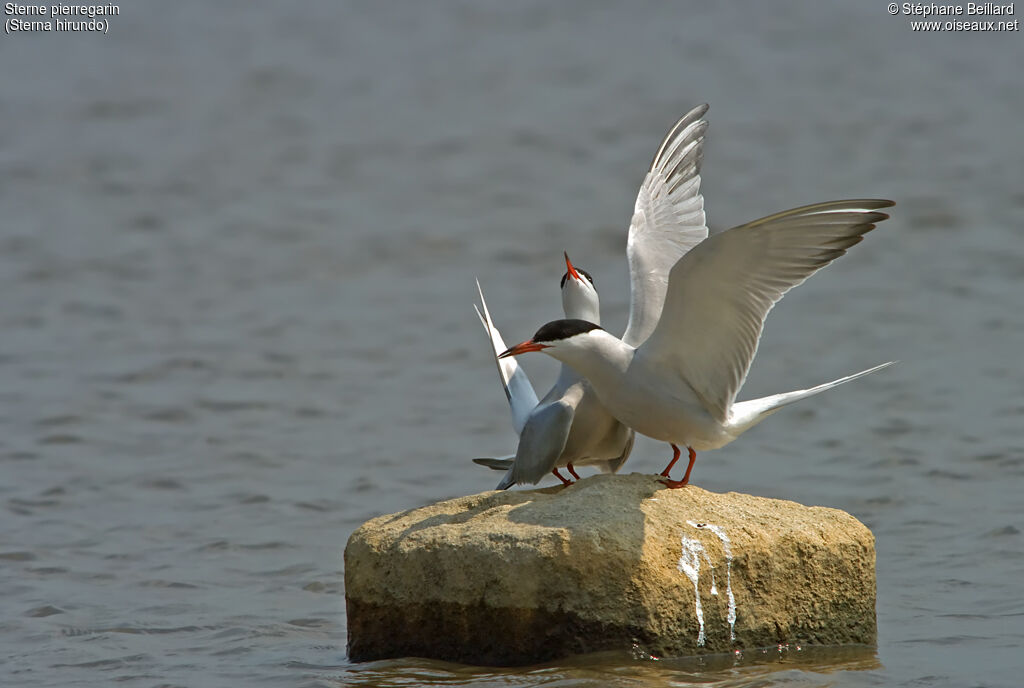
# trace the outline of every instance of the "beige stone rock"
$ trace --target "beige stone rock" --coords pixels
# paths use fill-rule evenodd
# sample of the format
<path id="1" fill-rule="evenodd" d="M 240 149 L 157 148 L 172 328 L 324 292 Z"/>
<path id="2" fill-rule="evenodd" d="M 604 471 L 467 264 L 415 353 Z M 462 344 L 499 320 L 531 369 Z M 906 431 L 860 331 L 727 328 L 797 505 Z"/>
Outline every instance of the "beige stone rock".
<path id="1" fill-rule="evenodd" d="M 345 577 L 350 660 L 359 661 L 402 656 L 420 656 L 478 664 L 501 665 L 534 663 L 576 653 L 637 647 L 660 658 L 781 644 L 874 644 L 876 639 L 874 538 L 867 528 L 846 512 L 735 493 L 715 494 L 695 486 L 669 491 L 650 475 L 596 475 L 571 486 L 528 491 L 486 492 L 370 520 L 352 534 L 345 550 Z"/>

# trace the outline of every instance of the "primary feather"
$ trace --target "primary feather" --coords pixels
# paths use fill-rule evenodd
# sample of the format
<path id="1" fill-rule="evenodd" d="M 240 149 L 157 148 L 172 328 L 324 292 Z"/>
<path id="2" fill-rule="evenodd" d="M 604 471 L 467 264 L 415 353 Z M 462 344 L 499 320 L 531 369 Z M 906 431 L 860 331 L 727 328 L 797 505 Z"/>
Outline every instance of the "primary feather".
<path id="1" fill-rule="evenodd" d="M 700 168 L 703 157 L 703 144 L 707 123 L 702 118 L 709 108 L 705 103 L 695 108 L 685 115 L 670 129 L 654 157 L 637 195 L 627 240 L 627 256 L 630 270 L 631 292 L 629 320 L 622 340 L 633 346 L 638 346 L 646 340 L 658 322 L 665 296 L 670 268 L 686 253 L 708 236 L 700 186 Z"/>
<path id="2" fill-rule="evenodd" d="M 888 216 L 876 210 L 893 205 L 891 201 L 874 199 L 827 202 L 793 209 L 742 225 L 708 238 L 682 258 L 671 271 L 668 291 L 660 323 L 642 348 L 642 353 L 678 370 L 717 421 L 724 422 L 754 358 L 766 316 L 786 292 L 841 255 Z"/>

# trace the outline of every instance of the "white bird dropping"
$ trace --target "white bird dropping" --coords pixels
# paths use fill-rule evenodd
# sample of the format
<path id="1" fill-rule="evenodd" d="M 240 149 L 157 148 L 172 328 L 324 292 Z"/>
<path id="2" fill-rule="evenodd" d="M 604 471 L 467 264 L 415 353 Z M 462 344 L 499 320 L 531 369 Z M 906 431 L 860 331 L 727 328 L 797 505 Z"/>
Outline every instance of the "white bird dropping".
<path id="1" fill-rule="evenodd" d="M 705 528 L 711 531 L 719 538 L 722 543 L 726 558 L 727 568 L 727 585 L 728 613 L 727 617 L 730 627 L 730 640 L 735 642 L 735 635 L 734 630 L 736 619 L 736 606 L 734 596 L 731 587 L 731 568 L 732 556 L 730 540 L 723 527 L 712 524 L 705 524 Z"/>
<path id="2" fill-rule="evenodd" d="M 696 615 L 699 625 L 699 630 L 697 642 L 698 646 L 705 646 L 705 628 L 699 588 L 699 575 L 701 563 L 700 558 L 704 551 L 704 547 L 700 541 L 682 536 L 682 555 L 679 560 L 677 568 L 689 578 L 694 586 Z"/>
<path id="3" fill-rule="evenodd" d="M 715 534 L 723 544 L 727 567 L 727 593 L 728 607 L 727 618 L 730 628 L 730 641 L 735 641 L 736 604 L 731 586 L 731 568 L 732 556 L 730 540 L 723 527 L 713 524 L 696 522 L 688 520 L 687 524 L 694 528 L 708 530 Z M 679 570 L 684 572 L 694 583 L 696 588 L 700 567 L 700 556 L 703 555 L 712 571 L 712 582 L 711 595 L 717 595 L 717 591 L 714 577 L 714 568 L 706 549 L 701 542 L 683 536 L 683 556 L 680 560 Z M 698 641 L 698 645 L 703 645 L 704 633 L 703 614 L 698 591 L 697 594 L 697 613 L 701 631 Z M 684 570 L 684 561 L 688 558 L 689 569 Z"/>

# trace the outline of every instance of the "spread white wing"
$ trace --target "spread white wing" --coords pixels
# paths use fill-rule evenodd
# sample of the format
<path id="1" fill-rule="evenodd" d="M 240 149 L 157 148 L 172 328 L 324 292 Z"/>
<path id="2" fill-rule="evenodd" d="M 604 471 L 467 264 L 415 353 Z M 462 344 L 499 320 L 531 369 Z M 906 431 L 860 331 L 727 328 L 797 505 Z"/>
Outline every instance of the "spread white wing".
<path id="1" fill-rule="evenodd" d="M 680 258 L 708 236 L 700 186 L 699 174 L 703 151 L 703 139 L 708 123 L 700 118 L 709 110 L 706 104 L 695 108 L 681 118 L 667 134 L 656 154 L 638 193 L 628 235 L 627 254 L 630 269 L 631 297 L 629 320 L 622 340 L 635 347 L 643 343 L 654 329 L 660 317 L 667 287 L 669 271 Z"/>
<path id="2" fill-rule="evenodd" d="M 498 355 L 507 349 L 500 333 L 491 320 L 479 281 L 476 281 L 482 309 L 474 307 L 488 335 L 492 348 L 501 381 L 510 406 L 515 432 L 520 435 L 532 411 L 538 404 L 538 398 L 526 374 L 513 357 L 498 359 Z"/>
<path id="3" fill-rule="evenodd" d="M 834 201 L 797 208 L 745 224 L 708 238 L 680 259 L 671 272 L 661 321 L 638 353 L 680 373 L 715 419 L 725 422 L 736 395 L 744 381 L 755 353 L 768 312 L 784 294 L 862 240 L 863 235 L 889 216 L 876 210 L 894 205 L 891 201 L 871 199 Z"/>

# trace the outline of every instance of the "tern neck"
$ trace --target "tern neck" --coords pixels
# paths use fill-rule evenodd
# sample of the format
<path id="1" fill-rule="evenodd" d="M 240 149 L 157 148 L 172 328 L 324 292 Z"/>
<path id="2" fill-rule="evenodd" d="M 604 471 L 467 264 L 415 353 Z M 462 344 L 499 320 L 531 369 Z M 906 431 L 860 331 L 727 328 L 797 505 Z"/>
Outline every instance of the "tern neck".
<path id="1" fill-rule="evenodd" d="M 600 307 L 598 295 L 590 285 L 585 285 L 570 277 L 562 290 L 562 296 L 563 310 L 566 318 L 585 320 L 600 325 Z"/>
<path id="2" fill-rule="evenodd" d="M 604 330 L 596 329 L 577 336 L 544 351 L 570 367 L 583 377 L 587 379 L 595 386 L 616 385 L 628 368 L 633 359 L 635 349 Z"/>

